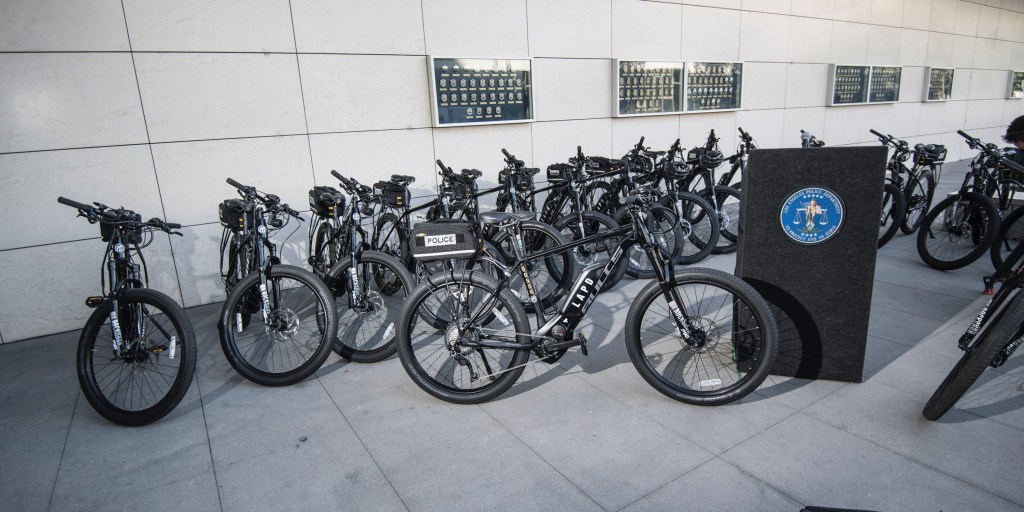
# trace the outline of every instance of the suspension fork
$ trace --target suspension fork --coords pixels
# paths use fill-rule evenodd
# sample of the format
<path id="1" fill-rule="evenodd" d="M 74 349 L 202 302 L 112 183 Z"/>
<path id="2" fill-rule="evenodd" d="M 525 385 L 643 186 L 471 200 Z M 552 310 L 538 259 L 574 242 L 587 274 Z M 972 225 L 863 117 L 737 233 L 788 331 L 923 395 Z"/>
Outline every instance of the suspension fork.
<path id="1" fill-rule="evenodd" d="M 672 314 L 671 316 L 679 333 L 688 344 L 692 344 L 692 335 L 693 329 L 692 322 L 689 316 L 681 306 L 682 300 L 677 288 L 677 284 L 670 260 L 666 260 L 655 246 L 652 233 L 648 230 L 640 211 L 633 212 L 634 227 L 641 235 L 641 245 L 654 269 L 661 293 L 665 298 Z"/>

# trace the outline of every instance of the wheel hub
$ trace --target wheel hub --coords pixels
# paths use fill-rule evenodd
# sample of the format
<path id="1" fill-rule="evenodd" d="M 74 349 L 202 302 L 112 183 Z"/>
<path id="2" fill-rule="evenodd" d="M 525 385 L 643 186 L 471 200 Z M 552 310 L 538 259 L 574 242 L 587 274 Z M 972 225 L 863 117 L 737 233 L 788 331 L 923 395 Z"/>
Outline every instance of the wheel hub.
<path id="1" fill-rule="evenodd" d="M 290 309 L 285 308 L 273 311 L 269 316 L 266 326 L 266 333 L 274 340 L 280 342 L 285 341 L 293 337 L 296 333 L 298 329 L 299 319 L 297 314 Z"/>
<path id="2" fill-rule="evenodd" d="M 466 329 L 468 319 L 461 319 L 451 323 L 445 334 L 445 342 L 448 349 L 454 354 L 466 354 L 470 353 L 475 349 L 472 347 L 460 346 L 459 342 L 479 342 L 480 338 L 479 333 L 476 329 Z"/>

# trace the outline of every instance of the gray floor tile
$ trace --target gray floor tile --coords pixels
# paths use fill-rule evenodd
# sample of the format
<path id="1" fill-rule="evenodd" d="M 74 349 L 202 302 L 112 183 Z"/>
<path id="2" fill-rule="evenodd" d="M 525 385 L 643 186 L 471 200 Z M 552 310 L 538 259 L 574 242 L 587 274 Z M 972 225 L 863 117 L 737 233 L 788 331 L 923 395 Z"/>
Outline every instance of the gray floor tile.
<path id="1" fill-rule="evenodd" d="M 538 454 L 479 406 L 457 406 L 434 399 L 414 385 L 395 359 L 371 365 L 347 365 L 322 378 L 326 387 L 405 504 L 412 511 L 446 510 L 503 510 L 511 507 L 527 510 L 602 510 L 599 506 L 576 485 L 557 471 Z M 493 401 L 494 407 L 502 407 L 510 398 Z"/>
<path id="2" fill-rule="evenodd" d="M 696 510 L 771 511 L 790 512 L 801 509 L 801 505 L 764 482 L 753 477 L 719 458 L 715 458 L 683 476 L 628 506 L 622 511 L 630 512 L 676 510 Z"/>
<path id="3" fill-rule="evenodd" d="M 94 412 L 84 399 L 79 400 L 69 434 L 50 510 L 219 510 L 220 506 L 202 411 L 177 409 L 160 421 L 144 427 L 128 428 L 112 424 Z M 193 385 L 183 401 L 198 400 L 198 390 Z"/>
<path id="4" fill-rule="evenodd" d="M 868 380 L 880 370 L 888 365 L 912 348 L 913 347 L 872 336 L 868 336 L 864 366 L 864 381 Z"/>
<path id="5" fill-rule="evenodd" d="M 1020 505 L 1024 505 L 1024 488 L 1021 488 L 1019 474 L 1005 470 L 1017 463 L 1024 452 L 1024 432 L 985 419 L 971 416 L 955 409 L 946 414 L 954 422 L 940 423 L 928 421 L 921 416 L 922 401 L 919 397 L 881 384 L 867 383 L 861 385 L 846 387 L 806 409 L 805 414 L 919 462 L 935 470 L 972 484 L 979 488 Z M 969 447 L 973 453 L 971 458 L 964 458 L 960 450 L 950 449 L 957 444 Z M 987 464 L 976 464 L 978 459 L 987 461 Z M 884 423 L 878 421 L 879 416 L 887 419 Z"/>
<path id="6" fill-rule="evenodd" d="M 726 453 L 722 457 L 745 472 L 777 489 L 784 489 L 787 495 L 804 504 L 822 506 L 888 511 L 905 510 L 948 510 L 995 511 L 1018 510 L 1020 506 L 947 475 L 933 470 L 896 453 L 800 413 Z"/>
<path id="7" fill-rule="evenodd" d="M 47 510 L 53 490 L 73 415 L 80 394 L 75 367 L 78 333 L 65 333 L 31 341 L 0 346 L 0 373 L 3 377 L 3 385 L 0 389 L 0 467 L 6 468 L 0 482 L 0 495 L 5 508 L 28 511 Z M 88 409 L 88 404 L 83 397 L 80 404 Z"/>
<path id="8" fill-rule="evenodd" d="M 319 380 L 312 378 L 295 385 L 281 388 L 266 388 L 242 380 L 234 375 L 223 381 L 223 375 L 211 373 L 200 377 L 204 392 L 227 390 L 204 405 L 209 433 L 209 441 L 225 510 L 325 510 L 329 509 L 402 510 L 404 506 L 390 487 L 387 480 L 334 403 Z"/>
<path id="9" fill-rule="evenodd" d="M 931 292 L 923 294 L 920 289 L 878 281 L 874 284 L 871 304 L 873 309 L 882 308 L 894 311 L 914 314 L 932 320 L 943 321 L 956 317 L 964 312 L 973 301 L 969 299 Z"/>
<path id="10" fill-rule="evenodd" d="M 544 389 L 484 405 L 484 410 L 506 427 L 517 437 L 606 510 L 616 510 L 647 494 L 710 459 L 713 455 L 680 436 L 673 436 L 672 431 L 580 379 L 565 377 L 548 384 Z"/>

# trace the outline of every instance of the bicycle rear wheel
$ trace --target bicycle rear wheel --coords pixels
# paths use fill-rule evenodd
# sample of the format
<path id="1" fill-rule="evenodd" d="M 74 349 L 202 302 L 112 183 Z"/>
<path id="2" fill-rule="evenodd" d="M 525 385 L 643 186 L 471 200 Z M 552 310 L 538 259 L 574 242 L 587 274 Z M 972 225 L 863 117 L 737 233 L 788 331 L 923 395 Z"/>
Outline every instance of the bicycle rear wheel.
<path id="1" fill-rule="evenodd" d="M 878 248 L 883 247 L 895 234 L 904 220 L 905 210 L 905 201 L 898 187 L 888 182 L 884 188 L 879 231 Z"/>
<path id="2" fill-rule="evenodd" d="M 1002 349 L 1021 335 L 1022 325 L 1024 325 L 1024 295 L 1018 291 L 1004 301 L 1005 307 L 989 313 L 993 315 L 992 320 L 976 337 L 974 343 L 965 353 L 936 390 L 924 407 L 923 414 L 925 418 L 933 421 L 942 417 L 966 392 L 974 384 L 981 374 L 993 361 Z"/>
<path id="3" fill-rule="evenodd" d="M 127 426 L 141 426 L 157 421 L 175 408 L 185 395 L 194 376 L 197 352 L 193 328 L 181 307 L 167 296 L 157 291 L 139 288 L 125 291 L 118 300 L 117 324 L 122 336 L 122 345 L 116 352 L 111 320 L 112 303 L 107 299 L 91 315 L 81 333 L 77 354 L 77 372 L 83 394 L 98 413 L 112 422 Z"/>
<path id="4" fill-rule="evenodd" d="M 530 343 L 530 327 L 526 314 L 518 300 L 505 288 L 496 293 L 498 283 L 478 271 L 433 276 L 413 291 L 399 316 L 397 335 L 398 353 L 404 369 L 417 385 L 432 396 L 451 403 L 470 404 L 485 402 L 500 396 L 518 380 L 529 357 L 529 350 L 513 348 L 486 348 L 476 345 L 482 341 L 524 344 Z"/>
<path id="5" fill-rule="evenodd" d="M 329 355 L 337 330 L 337 315 L 331 293 L 324 283 L 306 270 L 288 265 L 275 265 L 270 268 L 265 291 L 260 284 L 261 273 L 252 273 L 240 282 L 224 304 L 219 324 L 221 346 L 228 361 L 239 374 L 252 381 L 265 386 L 285 386 L 304 380 L 318 369 Z"/>
<path id="6" fill-rule="evenodd" d="M 661 290 L 659 281 L 652 282 L 641 291 L 629 310 L 625 328 L 627 349 L 631 360 L 642 377 L 653 387 L 670 398 L 695 405 L 720 405 L 740 399 L 754 390 L 764 381 L 776 357 L 778 336 L 776 322 L 766 302 L 754 289 L 737 277 L 717 270 L 701 268 L 690 268 L 676 273 L 678 304 L 672 305 Z M 689 319 L 691 326 L 690 340 L 685 340 L 677 328 L 672 313 L 675 305 Z"/>
<path id="7" fill-rule="evenodd" d="M 570 242 L 600 233 L 616 229 L 619 227 L 609 216 L 593 211 L 584 211 L 580 214 L 582 218 L 582 232 L 579 220 L 574 216 L 566 216 L 553 226 Z M 616 249 L 622 237 L 615 237 L 596 242 L 581 245 L 571 250 L 570 254 L 575 260 L 577 269 L 581 270 L 587 266 L 597 263 L 606 264 Z M 603 293 L 616 285 L 625 274 L 626 268 L 624 260 L 620 260 L 619 264 L 605 282 L 601 289 Z"/>
<path id="8" fill-rule="evenodd" d="M 355 273 L 351 273 L 352 265 L 351 258 L 345 258 L 328 271 L 325 281 L 332 290 L 338 315 L 338 326 L 337 337 L 334 341 L 334 351 L 347 360 L 362 363 L 376 362 L 390 357 L 396 352 L 395 333 L 398 313 L 413 287 L 413 278 L 404 268 L 400 261 L 389 255 L 378 251 L 363 251 L 359 257 Z"/>
<path id="9" fill-rule="evenodd" d="M 950 270 L 964 267 L 978 259 L 985 251 L 989 250 L 998 235 L 1000 220 L 995 204 L 986 196 L 975 192 L 966 192 L 959 195 L 946 198 L 938 203 L 926 216 L 918 233 L 917 246 L 919 255 L 927 265 L 940 270 Z M 955 215 L 952 211 L 953 204 L 957 205 Z"/>
<path id="10" fill-rule="evenodd" d="M 906 234 L 912 234 L 919 228 L 930 208 L 934 189 L 933 177 L 931 171 L 924 171 L 908 182 L 904 191 L 904 196 L 906 207 L 905 215 L 900 226 L 901 231 Z"/>

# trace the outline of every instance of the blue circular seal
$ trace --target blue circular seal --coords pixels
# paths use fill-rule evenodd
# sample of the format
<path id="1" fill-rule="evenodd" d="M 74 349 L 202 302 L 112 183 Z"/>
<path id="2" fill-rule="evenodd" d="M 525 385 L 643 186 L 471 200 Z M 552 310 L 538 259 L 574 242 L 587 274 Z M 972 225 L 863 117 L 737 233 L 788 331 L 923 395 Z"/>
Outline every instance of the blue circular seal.
<path id="1" fill-rule="evenodd" d="M 841 229 L 845 216 L 845 207 L 840 197 L 830 190 L 819 187 L 809 187 L 797 191 L 790 195 L 783 204 L 780 214 L 780 224 L 787 236 L 798 243 L 810 245 L 824 242 L 830 239 Z"/>

